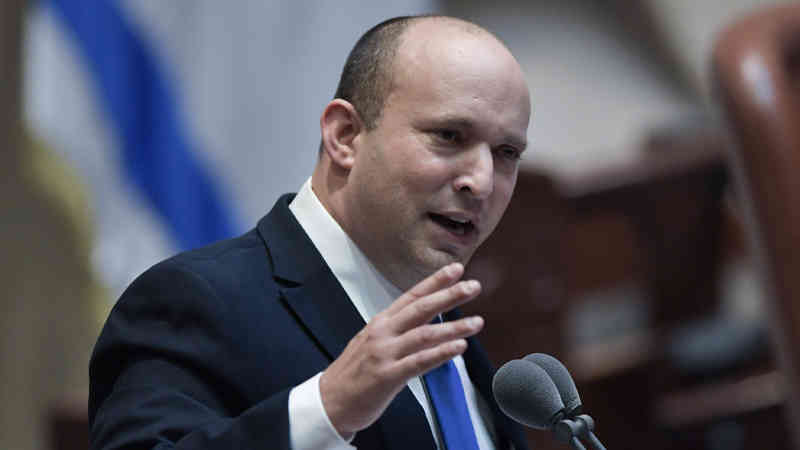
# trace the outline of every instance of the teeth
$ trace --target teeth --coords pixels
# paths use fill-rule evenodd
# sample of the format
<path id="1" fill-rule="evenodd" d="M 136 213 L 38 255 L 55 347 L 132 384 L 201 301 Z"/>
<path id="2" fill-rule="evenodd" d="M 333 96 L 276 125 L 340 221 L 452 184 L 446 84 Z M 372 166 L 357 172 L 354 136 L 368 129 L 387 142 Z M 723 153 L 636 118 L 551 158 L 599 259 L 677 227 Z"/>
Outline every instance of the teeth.
<path id="1" fill-rule="evenodd" d="M 465 235 L 470 232 L 472 232 L 474 228 L 471 220 L 467 218 L 461 218 L 464 216 L 455 217 L 431 213 L 430 215 L 432 219 L 455 234 L 461 235 Z"/>
<path id="2" fill-rule="evenodd" d="M 471 222 L 467 219 L 461 220 L 456 218 L 448 217 L 448 219 L 463 225 L 468 223 Z"/>

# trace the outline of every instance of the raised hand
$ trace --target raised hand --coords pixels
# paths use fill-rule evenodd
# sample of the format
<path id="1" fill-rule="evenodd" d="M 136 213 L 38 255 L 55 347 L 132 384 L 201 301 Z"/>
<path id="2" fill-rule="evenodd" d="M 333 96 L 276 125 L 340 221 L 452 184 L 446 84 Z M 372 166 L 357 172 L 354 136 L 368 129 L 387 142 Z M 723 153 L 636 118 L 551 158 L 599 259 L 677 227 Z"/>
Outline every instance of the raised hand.
<path id="1" fill-rule="evenodd" d="M 375 316 L 348 344 L 340 356 L 325 370 L 320 379 L 320 390 L 324 408 L 333 425 L 341 435 L 348 436 L 367 427 L 377 420 L 398 392 L 403 389 L 410 378 L 421 375 L 465 351 L 467 347 L 466 338 L 479 332 L 483 326 L 483 319 L 477 315 L 450 322 L 430 324 L 435 316 L 473 299 L 480 293 L 480 284 L 477 280 L 459 281 L 465 271 L 461 263 L 454 263 L 442 268 L 404 293 L 386 309 Z"/>

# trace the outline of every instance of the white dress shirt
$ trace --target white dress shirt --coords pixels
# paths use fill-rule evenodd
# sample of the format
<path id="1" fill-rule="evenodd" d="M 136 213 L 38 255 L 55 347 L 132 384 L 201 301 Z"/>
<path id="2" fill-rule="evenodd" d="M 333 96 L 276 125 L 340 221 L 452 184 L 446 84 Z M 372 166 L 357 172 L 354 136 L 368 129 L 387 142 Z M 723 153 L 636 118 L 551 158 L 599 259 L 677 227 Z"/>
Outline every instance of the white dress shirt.
<path id="1" fill-rule="evenodd" d="M 310 177 L 301 188 L 289 207 L 301 226 L 314 244 L 365 322 L 369 322 L 372 317 L 389 306 L 402 292 L 381 275 L 323 206 L 312 189 Z M 296 450 L 342 450 L 355 448 L 340 436 L 331 423 L 324 409 L 319 388 L 320 373 L 290 390 L 288 410 L 292 448 Z M 463 358 L 458 356 L 453 359 L 461 379 L 469 412 L 481 450 L 495 450 L 493 441 L 494 429 L 489 408 L 468 377 Z M 408 386 L 423 409 L 430 426 L 434 430 L 433 412 L 420 378 L 416 377 L 408 380 Z M 438 438 L 434 432 L 437 447 L 441 448 Z"/>

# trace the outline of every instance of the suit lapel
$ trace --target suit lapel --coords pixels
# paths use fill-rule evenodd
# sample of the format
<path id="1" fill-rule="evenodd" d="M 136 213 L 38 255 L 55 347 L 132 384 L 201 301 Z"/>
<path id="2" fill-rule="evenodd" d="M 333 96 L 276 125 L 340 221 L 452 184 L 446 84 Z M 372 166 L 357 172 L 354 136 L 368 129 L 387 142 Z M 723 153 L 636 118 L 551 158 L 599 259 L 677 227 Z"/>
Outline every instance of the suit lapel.
<path id="1" fill-rule="evenodd" d="M 360 315 L 322 257 L 288 208 L 293 195 L 283 195 L 270 212 L 258 223 L 258 230 L 265 242 L 272 262 L 274 275 L 281 286 L 280 292 L 285 303 L 295 314 L 298 320 L 331 360 L 339 356 L 349 341 L 365 324 Z M 423 410 L 407 387 L 398 394 L 378 421 L 371 426 L 357 434 L 354 445 L 372 449 L 376 442 L 383 441 L 383 448 L 394 450 L 405 450 L 412 447 L 416 450 L 435 449 L 435 444 Z"/>
<path id="2" fill-rule="evenodd" d="M 332 361 L 341 354 L 349 341 L 360 329 L 364 327 L 365 323 L 333 275 L 321 270 L 308 279 L 301 286 L 282 288 L 281 292 L 288 306 L 294 311 L 298 318 Z"/>
<path id="3" fill-rule="evenodd" d="M 293 195 L 283 195 L 265 218 L 258 224 L 258 229 L 266 244 L 273 266 L 273 273 L 281 288 L 281 297 L 331 360 L 335 359 L 342 351 L 349 341 L 365 324 L 336 279 L 313 244 L 288 208 Z"/>

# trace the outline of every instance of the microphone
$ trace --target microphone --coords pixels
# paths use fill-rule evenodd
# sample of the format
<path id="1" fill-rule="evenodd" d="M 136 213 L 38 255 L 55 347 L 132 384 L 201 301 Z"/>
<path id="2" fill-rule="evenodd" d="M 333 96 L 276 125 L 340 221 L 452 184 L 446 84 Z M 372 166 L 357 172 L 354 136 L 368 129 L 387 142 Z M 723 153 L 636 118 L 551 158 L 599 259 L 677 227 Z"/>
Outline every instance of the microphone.
<path id="1" fill-rule="evenodd" d="M 534 428 L 552 430 L 560 441 L 570 443 L 575 450 L 586 450 L 577 437 L 584 437 L 598 450 L 606 449 L 593 433 L 594 420 L 586 414 L 576 415 L 582 406 L 575 383 L 565 366 L 555 358 L 547 354 L 535 353 L 527 356 L 523 359 L 509 361 L 498 370 L 493 379 L 493 388 L 494 396 L 501 410 L 515 421 Z"/>
<path id="2" fill-rule="evenodd" d="M 563 416 L 564 406 L 555 384 L 543 369 L 530 361 L 516 359 L 507 362 L 494 375 L 492 386 L 493 394 L 500 409 L 508 416 L 518 422 L 533 428 L 544 430 L 551 429 Z"/>
<path id="3" fill-rule="evenodd" d="M 572 417 L 579 414 L 582 406 L 580 397 L 575 384 L 567 368 L 557 359 L 550 355 L 542 353 L 533 353 L 524 357 L 524 360 L 532 362 L 542 368 L 552 380 L 556 387 L 562 401 L 566 409 L 564 414 L 568 417 Z"/>

